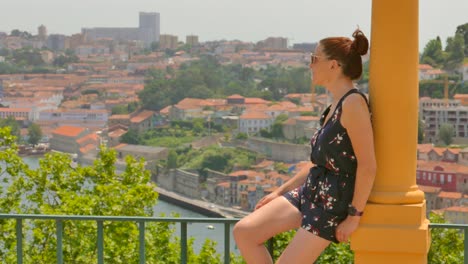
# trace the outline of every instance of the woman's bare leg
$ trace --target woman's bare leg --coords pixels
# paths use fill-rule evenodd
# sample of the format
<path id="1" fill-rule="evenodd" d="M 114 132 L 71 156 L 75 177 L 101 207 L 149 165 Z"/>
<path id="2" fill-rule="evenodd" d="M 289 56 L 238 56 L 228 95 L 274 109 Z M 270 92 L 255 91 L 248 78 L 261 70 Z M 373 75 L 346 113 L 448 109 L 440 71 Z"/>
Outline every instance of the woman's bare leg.
<path id="1" fill-rule="evenodd" d="M 233 233 L 237 245 L 245 261 L 249 264 L 255 263 L 262 264 L 272 263 L 272 258 L 263 244 L 267 240 L 277 234 L 286 231 L 299 227 L 302 219 L 302 215 L 299 210 L 295 207 L 285 198 L 281 196 L 273 200 L 267 204 L 256 210 L 238 222 L 234 227 Z"/>
<path id="2" fill-rule="evenodd" d="M 314 263 L 323 251 L 331 242 L 313 234 L 309 232 L 300 227 L 293 239 L 284 251 L 280 257 L 275 264 L 292 263 Z"/>

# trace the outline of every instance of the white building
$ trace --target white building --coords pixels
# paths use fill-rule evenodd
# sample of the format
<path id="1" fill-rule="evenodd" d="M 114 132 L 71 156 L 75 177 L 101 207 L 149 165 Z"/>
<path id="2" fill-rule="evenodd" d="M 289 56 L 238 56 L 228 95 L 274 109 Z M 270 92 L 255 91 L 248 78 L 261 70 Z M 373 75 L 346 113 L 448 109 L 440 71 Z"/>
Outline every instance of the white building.
<path id="1" fill-rule="evenodd" d="M 49 110 L 40 112 L 39 117 L 39 122 L 45 124 L 49 123 L 53 123 L 65 125 L 79 126 L 92 127 L 103 127 L 107 124 L 108 118 L 108 114 L 107 110 L 98 110 L 76 109 L 70 110 Z"/>
<path id="2" fill-rule="evenodd" d="M 24 120 L 22 121 L 28 120 L 32 120 L 32 109 L 30 108 L 0 108 L 0 119 L 5 119 L 11 116 L 15 118 L 17 120 Z"/>
<path id="3" fill-rule="evenodd" d="M 257 133 L 258 132 L 262 129 L 267 129 L 269 132 L 274 121 L 274 118 L 265 113 L 261 112 L 246 112 L 239 117 L 239 132 L 241 132 L 249 134 Z"/>

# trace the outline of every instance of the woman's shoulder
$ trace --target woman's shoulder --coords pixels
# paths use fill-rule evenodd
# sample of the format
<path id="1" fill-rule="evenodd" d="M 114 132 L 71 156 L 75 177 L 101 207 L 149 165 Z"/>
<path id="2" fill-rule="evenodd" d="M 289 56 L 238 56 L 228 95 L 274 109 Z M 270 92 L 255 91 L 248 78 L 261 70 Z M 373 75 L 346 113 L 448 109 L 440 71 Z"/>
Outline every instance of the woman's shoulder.
<path id="1" fill-rule="evenodd" d="M 360 119 L 366 117 L 364 118 L 370 117 L 370 109 L 368 103 L 367 97 L 363 93 L 359 92 L 355 92 L 347 96 L 347 97 L 342 103 L 342 124 L 346 127 L 346 122 L 352 120 L 356 121 Z"/>

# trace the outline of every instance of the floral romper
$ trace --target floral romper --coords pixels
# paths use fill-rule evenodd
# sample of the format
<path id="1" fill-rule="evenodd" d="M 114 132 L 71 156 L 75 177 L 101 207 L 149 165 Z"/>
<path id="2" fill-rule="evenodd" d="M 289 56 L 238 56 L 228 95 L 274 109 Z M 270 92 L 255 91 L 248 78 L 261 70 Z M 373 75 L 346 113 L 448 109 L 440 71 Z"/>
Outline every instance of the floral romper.
<path id="1" fill-rule="evenodd" d="M 336 227 L 347 217 L 347 210 L 352 201 L 353 197 L 357 166 L 357 162 L 350 139 L 345 128 L 341 124 L 340 120 L 342 112 L 342 102 L 349 95 L 353 93 L 357 93 L 363 96 L 367 102 L 367 97 L 356 89 L 350 89 L 340 100 L 328 121 L 324 124 L 325 118 L 329 113 L 331 105 L 324 111 L 320 119 L 320 129 L 316 131 L 311 140 L 311 161 L 316 165 L 311 168 L 304 185 L 284 194 L 284 197 L 300 210 L 303 216 L 301 227 L 310 232 L 316 235 L 333 242 L 338 242 L 335 236 Z"/>

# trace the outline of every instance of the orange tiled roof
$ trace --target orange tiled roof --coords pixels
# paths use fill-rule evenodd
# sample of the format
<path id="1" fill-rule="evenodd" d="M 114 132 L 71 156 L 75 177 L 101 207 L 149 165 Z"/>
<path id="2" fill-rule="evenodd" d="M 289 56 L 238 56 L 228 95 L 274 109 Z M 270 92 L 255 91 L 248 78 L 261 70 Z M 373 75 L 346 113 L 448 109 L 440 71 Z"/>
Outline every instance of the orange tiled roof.
<path id="1" fill-rule="evenodd" d="M 448 173 L 455 173 L 468 174 L 468 166 L 466 165 L 449 162 L 436 161 L 432 161 L 418 160 L 417 163 L 417 169 L 419 170 L 434 171 L 435 168 L 438 167 L 442 168 L 442 171 Z"/>
<path id="2" fill-rule="evenodd" d="M 160 110 L 160 114 L 168 115 L 169 113 L 169 111 L 172 106 L 170 105 Z"/>
<path id="3" fill-rule="evenodd" d="M 430 65 L 428 64 L 419 64 L 418 69 L 421 70 L 430 70 L 434 68 Z"/>
<path id="4" fill-rule="evenodd" d="M 447 148 L 446 151 L 451 152 L 452 154 L 456 154 L 455 155 L 460 153 L 461 149 L 457 148 Z"/>
<path id="5" fill-rule="evenodd" d="M 238 118 L 243 119 L 272 119 L 272 117 L 262 112 L 247 112 L 243 114 Z"/>
<path id="6" fill-rule="evenodd" d="M 419 189 L 425 193 L 439 193 L 441 189 L 441 187 L 428 186 L 422 185 L 418 185 Z"/>
<path id="7" fill-rule="evenodd" d="M 72 126 L 62 126 L 51 132 L 54 134 L 70 137 L 75 137 L 77 136 L 84 131 L 85 131 L 85 128 L 78 127 Z"/>
<path id="8" fill-rule="evenodd" d="M 116 120 L 125 119 L 129 119 L 130 117 L 130 115 L 128 114 L 121 114 L 117 115 L 113 115 L 109 117 L 109 120 Z"/>
<path id="9" fill-rule="evenodd" d="M 441 191 L 438 195 L 439 198 L 452 199 L 458 199 L 462 198 L 462 196 L 463 194 L 459 192 L 449 192 Z"/>
<path id="10" fill-rule="evenodd" d="M 445 151 L 445 148 L 442 148 L 434 147 L 432 150 L 438 154 L 440 156 L 442 156 L 444 151 Z"/>
<path id="11" fill-rule="evenodd" d="M 455 206 L 451 207 L 445 209 L 446 213 L 447 211 L 452 212 L 461 212 L 468 213 L 468 207 L 458 206 Z"/>
<path id="12" fill-rule="evenodd" d="M 118 129 L 117 129 L 109 133 L 108 132 L 108 136 L 112 138 L 116 138 L 120 137 L 126 133 L 127 133 L 127 130 L 125 130 L 120 128 Z"/>
<path id="13" fill-rule="evenodd" d="M 0 112 L 30 112 L 31 110 L 31 108 L 0 108 Z"/>
<path id="14" fill-rule="evenodd" d="M 417 150 L 421 153 L 428 153 L 431 149 L 432 151 L 433 145 L 433 144 L 418 144 L 417 146 Z"/>
<path id="15" fill-rule="evenodd" d="M 89 134 L 75 141 L 79 144 L 83 143 L 84 142 L 89 139 L 94 141 L 97 142 L 98 138 L 97 134 L 93 133 Z"/>
<path id="16" fill-rule="evenodd" d="M 87 153 L 92 150 L 96 149 L 97 146 L 94 144 L 89 144 L 85 146 L 81 148 L 80 147 L 80 152 L 83 154 Z"/>
<path id="17" fill-rule="evenodd" d="M 139 123 L 150 118 L 154 115 L 154 113 L 153 111 L 145 110 L 139 113 L 135 116 L 130 119 L 130 122 L 135 123 Z"/>

